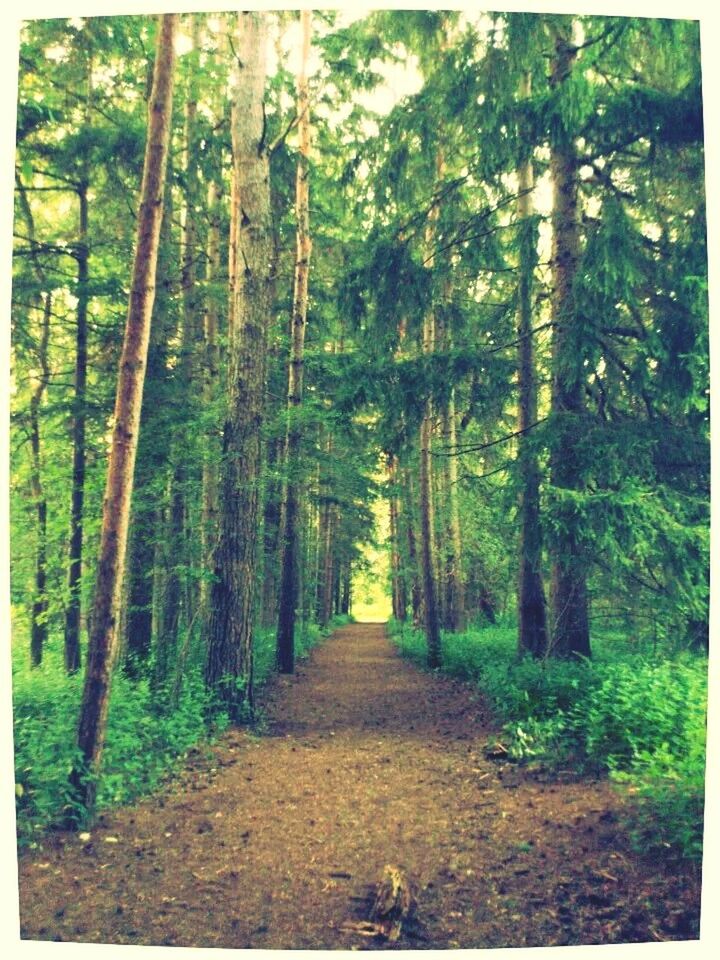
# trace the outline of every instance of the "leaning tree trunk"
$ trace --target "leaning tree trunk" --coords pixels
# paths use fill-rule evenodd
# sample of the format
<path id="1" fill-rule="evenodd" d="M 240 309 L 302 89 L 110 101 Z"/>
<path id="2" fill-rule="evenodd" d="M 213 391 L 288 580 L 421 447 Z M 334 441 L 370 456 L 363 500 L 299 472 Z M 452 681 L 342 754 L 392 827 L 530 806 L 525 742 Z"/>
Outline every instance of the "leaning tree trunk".
<path id="1" fill-rule="evenodd" d="M 109 464 L 105 491 L 95 594 L 90 627 L 88 658 L 78 729 L 78 750 L 80 758 L 74 765 L 70 775 L 70 803 L 66 809 L 68 825 L 75 826 L 93 811 L 104 743 L 122 583 L 147 353 L 155 288 L 155 279 L 172 108 L 175 28 L 177 17 L 173 14 L 160 16 L 155 61 L 130 297 L 118 380 Z"/>
<path id="2" fill-rule="evenodd" d="M 560 130 L 551 145 L 550 170 L 553 187 L 553 246 L 552 253 L 553 275 L 552 309 L 554 329 L 552 367 L 552 413 L 556 423 L 557 438 L 550 461 L 551 483 L 560 490 L 580 490 L 582 485 L 581 466 L 578 461 L 579 432 L 583 429 L 580 420 L 584 412 L 584 374 L 576 329 L 574 285 L 580 251 L 580 214 L 578 192 L 578 161 L 572 132 Z M 551 651 L 555 656 L 590 655 L 590 648 L 586 575 L 574 517 L 569 517 L 561 532 L 556 534 L 552 575 L 554 626 Z M 571 23 L 558 27 L 555 36 L 555 54 L 551 67 L 551 86 L 557 90 L 570 79 L 577 51 L 572 41 Z"/>
<path id="3" fill-rule="evenodd" d="M 532 294 L 534 266 L 536 261 L 537 232 L 533 221 L 531 193 L 534 185 L 532 161 L 528 160 L 519 170 L 520 196 L 518 206 L 520 238 L 518 308 L 518 342 L 519 420 L 518 461 L 520 484 L 520 504 L 518 608 L 518 654 L 528 653 L 537 658 L 544 657 L 548 646 L 545 596 L 542 575 L 542 546 L 539 497 L 540 473 L 536 454 L 528 444 L 527 431 L 537 422 L 537 389 L 532 322 L 533 318 Z M 530 75 L 527 74 L 523 84 L 523 96 L 530 96 Z"/>
<path id="4" fill-rule="evenodd" d="M 302 57 L 297 82 L 297 98 L 299 149 L 296 186 L 297 248 L 291 336 L 291 353 L 288 371 L 288 410 L 289 418 L 285 441 L 284 460 L 287 475 L 281 513 L 284 521 L 281 537 L 281 556 L 277 642 L 277 661 L 280 673 L 294 672 L 294 635 L 298 595 L 296 574 L 300 547 L 299 541 L 300 529 L 299 505 L 300 491 L 299 462 L 302 437 L 297 415 L 302 401 L 304 346 L 307 316 L 309 267 L 311 248 L 309 213 L 309 163 L 310 141 L 309 92 L 307 76 L 311 34 L 311 10 L 303 10 L 301 14 L 302 36 Z"/>
<path id="5" fill-rule="evenodd" d="M 264 141 L 265 121 L 263 99 L 266 71 L 267 16 L 260 13 L 240 13 L 231 128 L 237 202 L 234 262 L 237 270 L 231 281 L 234 292 L 229 367 L 229 405 L 224 431 L 219 540 L 214 555 L 214 571 L 205 676 L 207 684 L 235 723 L 253 706 L 253 640 L 258 542 L 259 493 L 261 480 L 261 435 L 267 343 L 274 276 L 274 249 L 271 218 L 268 150 Z"/>

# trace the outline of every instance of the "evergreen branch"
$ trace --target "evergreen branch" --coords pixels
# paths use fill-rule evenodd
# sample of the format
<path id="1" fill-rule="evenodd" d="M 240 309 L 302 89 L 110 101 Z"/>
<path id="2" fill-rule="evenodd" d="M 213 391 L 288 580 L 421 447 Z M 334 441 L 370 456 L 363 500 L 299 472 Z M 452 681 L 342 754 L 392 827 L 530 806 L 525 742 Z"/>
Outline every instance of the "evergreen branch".
<path id="1" fill-rule="evenodd" d="M 544 422 L 547 421 L 548 417 L 543 417 L 528 427 L 511 433 L 505 436 L 483 444 L 468 444 L 466 445 L 456 444 L 453 452 L 442 452 L 438 450 L 433 450 L 431 455 L 446 456 L 454 456 L 472 452 L 478 452 L 487 449 L 525 434 Z"/>

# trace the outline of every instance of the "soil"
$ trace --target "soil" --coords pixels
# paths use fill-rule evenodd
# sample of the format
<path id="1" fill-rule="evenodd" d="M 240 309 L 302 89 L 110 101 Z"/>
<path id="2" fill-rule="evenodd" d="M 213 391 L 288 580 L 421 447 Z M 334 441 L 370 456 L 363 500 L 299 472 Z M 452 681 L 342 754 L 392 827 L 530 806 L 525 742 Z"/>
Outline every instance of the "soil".
<path id="1" fill-rule="evenodd" d="M 262 731 L 231 730 L 211 748 L 194 752 L 184 769 L 161 792 L 131 807 L 106 812 L 88 835 L 54 834 L 39 849 L 20 853 L 21 936 L 25 939 L 178 946 L 281 949 L 438 949 L 611 943 L 697 939 L 699 926 L 700 872 L 676 862 L 644 859 L 631 850 L 623 826 L 624 798 L 607 782 L 552 774 L 486 758 L 485 746 L 494 733 L 487 708 L 473 686 L 423 671 L 400 659 L 379 624 L 357 624 L 340 629 L 302 663 L 294 676 L 276 678 L 264 692 Z M 413 884 L 417 905 L 396 944 L 360 932 L 385 864 L 398 864 Z"/>

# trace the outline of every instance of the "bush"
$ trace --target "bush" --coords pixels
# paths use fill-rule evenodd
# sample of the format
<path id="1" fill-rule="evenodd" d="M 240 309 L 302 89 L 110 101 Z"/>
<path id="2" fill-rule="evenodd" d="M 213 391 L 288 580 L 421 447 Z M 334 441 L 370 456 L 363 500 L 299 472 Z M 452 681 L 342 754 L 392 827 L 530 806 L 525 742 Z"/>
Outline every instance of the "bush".
<path id="1" fill-rule="evenodd" d="M 510 758 L 521 761 L 541 761 L 548 766 L 572 763 L 579 768 L 609 775 L 627 788 L 635 803 L 636 816 L 630 832 L 645 850 L 651 843 L 673 847 L 687 857 L 696 858 L 701 852 L 705 757 L 705 720 L 707 696 L 707 664 L 703 656 L 687 654 L 647 656 L 633 651 L 630 644 L 607 643 L 601 636 L 595 642 L 597 653 L 593 661 L 537 661 L 527 658 L 517 661 L 515 628 L 506 624 L 443 636 L 443 671 L 479 683 L 501 726 Z M 389 632 L 402 653 L 422 665 L 427 657 L 423 634 L 394 622 Z"/>
<path id="2" fill-rule="evenodd" d="M 184 758 L 188 749 L 227 728 L 227 714 L 211 710 L 202 677 L 202 664 L 195 661 L 188 669 L 173 709 L 158 711 L 148 680 L 131 681 L 118 669 L 113 679 L 102 774 L 98 788 L 97 803 L 100 808 L 127 803 L 155 788 L 177 762 Z M 82 672 L 70 677 L 65 674 L 61 653 L 49 643 L 41 667 L 30 670 L 25 651 L 16 650 L 13 666 L 14 734 L 18 841 L 29 843 L 59 817 L 68 798 L 68 778 L 76 757 L 76 731 L 83 686 Z M 275 630 L 264 630 L 256 636 L 256 682 L 259 687 L 273 673 L 275 660 Z M 300 659 L 339 623 L 335 620 L 325 631 L 310 623 L 297 633 L 296 654 Z M 207 718 L 212 716 L 212 727 L 208 727 Z"/>

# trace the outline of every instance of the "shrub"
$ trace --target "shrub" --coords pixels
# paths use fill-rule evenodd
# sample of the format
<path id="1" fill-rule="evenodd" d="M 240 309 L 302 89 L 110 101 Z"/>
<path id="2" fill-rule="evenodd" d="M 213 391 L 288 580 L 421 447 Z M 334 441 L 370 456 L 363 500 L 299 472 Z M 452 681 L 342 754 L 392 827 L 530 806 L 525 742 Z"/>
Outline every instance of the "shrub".
<path id="1" fill-rule="evenodd" d="M 707 695 L 707 662 L 701 655 L 640 655 L 629 643 L 605 642 L 603 636 L 595 639 L 597 654 L 593 661 L 537 661 L 527 658 L 517 661 L 515 630 L 506 624 L 454 634 L 443 634 L 443 671 L 478 682 L 503 728 L 504 742 L 512 759 L 553 765 L 568 764 L 610 775 L 629 790 L 636 812 L 630 833 L 645 850 L 653 838 L 658 844 L 673 847 L 687 857 L 697 858 L 701 852 L 705 757 L 705 719 Z M 423 665 L 427 656 L 423 633 L 392 623 L 390 633 L 402 654 Z"/>

